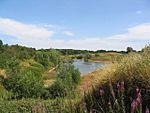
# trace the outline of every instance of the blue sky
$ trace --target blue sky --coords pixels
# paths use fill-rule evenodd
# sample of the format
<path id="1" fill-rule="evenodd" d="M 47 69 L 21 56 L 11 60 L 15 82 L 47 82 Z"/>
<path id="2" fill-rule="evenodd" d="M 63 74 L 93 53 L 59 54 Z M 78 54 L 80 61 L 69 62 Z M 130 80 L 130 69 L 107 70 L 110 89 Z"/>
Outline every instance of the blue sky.
<path id="1" fill-rule="evenodd" d="M 125 50 L 127 46 L 131 46 L 138 50 L 145 46 L 149 42 L 150 38 L 150 0 L 0 0 L 0 37 L 5 43 L 12 44 L 18 44 L 27 46 L 31 47 L 42 48 L 63 48 L 84 49 L 88 49 L 93 50 L 102 49 Z"/>

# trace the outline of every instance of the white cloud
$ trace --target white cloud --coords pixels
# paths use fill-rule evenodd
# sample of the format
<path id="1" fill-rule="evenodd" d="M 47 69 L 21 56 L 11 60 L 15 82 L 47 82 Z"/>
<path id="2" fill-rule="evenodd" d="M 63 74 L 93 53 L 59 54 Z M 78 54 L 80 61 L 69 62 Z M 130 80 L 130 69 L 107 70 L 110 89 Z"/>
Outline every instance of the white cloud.
<path id="1" fill-rule="evenodd" d="M 25 24 L 11 19 L 0 18 L 0 33 L 14 37 L 17 39 L 16 43 L 27 46 L 38 48 L 64 48 L 81 49 L 98 50 L 96 49 L 118 50 L 122 50 L 126 49 L 127 46 L 131 46 L 135 49 L 139 49 L 138 50 L 144 47 L 150 40 L 150 24 L 148 23 L 135 26 L 128 28 L 126 32 L 121 34 L 117 34 L 112 36 L 104 37 L 84 37 L 86 38 L 80 37 L 81 38 L 72 39 L 72 38 L 67 41 L 66 41 L 62 39 L 55 39 L 55 37 L 54 33 L 58 33 L 44 27 L 40 27 L 36 25 Z M 73 36 L 75 35 L 71 32 L 66 30 L 64 33 L 69 36 Z"/>
<path id="2" fill-rule="evenodd" d="M 50 37 L 55 33 L 52 31 L 47 30 L 46 28 L 38 27 L 36 25 L 24 24 L 20 22 L 15 21 L 10 19 L 6 19 L 0 18 L 0 32 L 5 34 L 10 35 L 22 40 L 23 38 L 23 40 L 32 39 L 30 40 L 35 39 L 46 39 Z"/>
<path id="3" fill-rule="evenodd" d="M 69 36 L 74 36 L 74 33 L 70 31 L 63 31 L 63 34 Z"/>

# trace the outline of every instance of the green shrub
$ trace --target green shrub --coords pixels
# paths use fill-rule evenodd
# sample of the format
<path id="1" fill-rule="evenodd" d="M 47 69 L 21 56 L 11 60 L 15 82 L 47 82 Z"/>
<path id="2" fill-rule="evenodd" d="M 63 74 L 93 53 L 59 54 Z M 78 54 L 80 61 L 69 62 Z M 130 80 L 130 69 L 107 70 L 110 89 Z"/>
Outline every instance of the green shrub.
<path id="1" fill-rule="evenodd" d="M 19 63 L 20 65 L 20 60 L 15 58 L 13 58 L 9 59 L 6 63 L 6 68 L 8 71 L 9 75 L 15 74 L 19 73 L 19 68 L 20 70 Z"/>
<path id="2" fill-rule="evenodd" d="M 65 97 L 67 94 L 67 89 L 64 83 L 59 79 L 48 89 L 50 97 L 50 98 L 63 97 Z"/>
<path id="3" fill-rule="evenodd" d="M 65 63 L 63 64 L 58 68 L 57 73 L 57 77 L 59 78 L 65 83 L 71 86 L 71 85 L 75 85 L 80 83 L 81 78 L 79 70 L 74 67 L 75 66 L 69 63 Z"/>
<path id="4" fill-rule="evenodd" d="M 51 97 L 55 98 L 58 97 L 63 97 L 70 93 L 76 86 L 77 85 L 80 83 L 80 79 L 81 79 L 79 70 L 78 69 L 74 69 L 76 68 L 72 65 L 73 64 L 67 63 L 60 65 L 57 70 L 57 78 L 54 84 L 48 89 L 51 96 Z"/>
<path id="5" fill-rule="evenodd" d="M 7 91 L 3 86 L 3 85 L 0 84 L 0 101 L 4 100 L 8 100 L 11 99 L 12 95 L 12 93 Z"/>
<path id="6" fill-rule="evenodd" d="M 75 57 L 78 59 L 82 59 L 83 57 L 83 55 L 79 55 Z"/>
<path id="7" fill-rule="evenodd" d="M 14 93 L 14 97 L 17 98 L 36 98 L 41 96 L 44 90 L 43 89 L 43 81 L 42 76 L 40 72 L 33 68 L 29 68 L 25 70 L 24 71 L 17 75 L 11 76 L 11 77 L 6 79 L 5 81 L 4 79 L 4 85 L 6 88 L 7 89 L 13 92 Z"/>
<path id="8" fill-rule="evenodd" d="M 51 66 L 55 66 L 59 64 L 60 60 L 60 55 L 58 51 L 51 49 L 53 50 L 47 51 L 49 52 L 42 51 L 38 51 L 35 56 L 35 60 L 41 64 L 46 68 L 50 66 L 51 68 Z"/>

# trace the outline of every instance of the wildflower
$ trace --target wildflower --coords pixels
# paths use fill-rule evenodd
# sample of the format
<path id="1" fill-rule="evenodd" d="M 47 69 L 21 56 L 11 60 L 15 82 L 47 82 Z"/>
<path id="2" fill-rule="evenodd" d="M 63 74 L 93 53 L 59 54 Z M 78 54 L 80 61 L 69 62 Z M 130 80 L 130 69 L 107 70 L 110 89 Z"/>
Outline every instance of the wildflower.
<path id="1" fill-rule="evenodd" d="M 138 90 L 140 91 L 136 93 L 137 97 L 141 98 L 141 90 Z"/>
<path id="2" fill-rule="evenodd" d="M 124 82 L 123 80 L 120 84 L 118 81 L 117 85 L 117 89 L 122 92 L 123 92 L 125 88 L 124 87 Z"/>
<path id="3" fill-rule="evenodd" d="M 122 81 L 120 86 L 120 90 L 123 91 L 124 91 L 124 81 Z"/>
<path id="4" fill-rule="evenodd" d="M 100 89 L 99 94 L 100 92 L 100 96 L 103 96 L 105 93 L 103 89 Z"/>
<path id="5" fill-rule="evenodd" d="M 148 107 L 146 107 L 145 112 L 146 113 L 150 113 L 150 111 Z"/>
<path id="6" fill-rule="evenodd" d="M 120 90 L 120 83 L 118 81 L 117 85 L 117 89 Z"/>
<path id="7" fill-rule="evenodd" d="M 136 92 L 137 98 L 134 100 L 133 101 L 131 104 L 131 113 L 134 113 L 136 110 L 141 104 L 141 91 L 138 87 L 136 90 Z"/>
<path id="8" fill-rule="evenodd" d="M 109 100 L 108 105 L 111 106 L 111 102 Z"/>
<path id="9" fill-rule="evenodd" d="M 138 94 L 140 91 L 140 90 L 137 86 L 136 91 Z"/>
<path id="10" fill-rule="evenodd" d="M 133 100 L 131 104 L 131 113 L 134 113 L 138 107 L 138 104 L 137 100 Z"/>

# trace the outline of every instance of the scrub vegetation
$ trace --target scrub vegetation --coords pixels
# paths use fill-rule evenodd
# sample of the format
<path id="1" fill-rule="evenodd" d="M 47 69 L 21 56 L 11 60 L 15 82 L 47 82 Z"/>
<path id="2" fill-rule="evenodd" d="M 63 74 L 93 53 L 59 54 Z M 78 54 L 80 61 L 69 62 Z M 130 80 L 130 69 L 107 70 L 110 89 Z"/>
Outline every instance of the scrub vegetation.
<path id="1" fill-rule="evenodd" d="M 93 51 L 82 50 L 60 49 L 45 49 L 37 50 L 33 48 L 29 48 L 17 45 L 10 46 L 0 41 L 0 113 L 149 113 L 150 103 L 150 47 L 149 45 L 144 48 L 139 52 L 137 52 L 130 47 L 126 51 L 107 51 L 103 50 Z M 105 62 L 109 62 L 107 66 L 102 69 L 99 69 L 83 77 L 80 76 L 80 73 L 69 60 L 73 60 L 74 59 L 81 59 L 85 61 Z"/>

